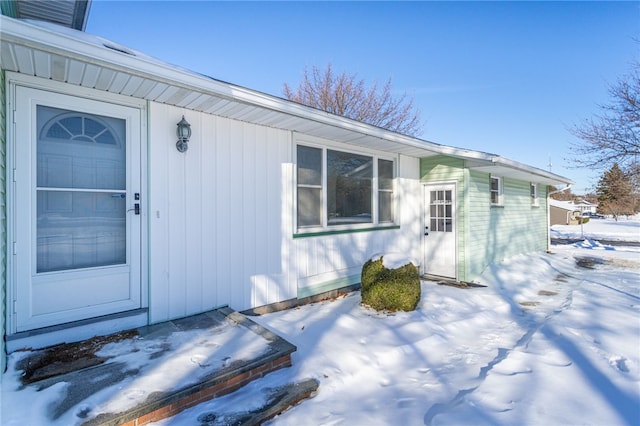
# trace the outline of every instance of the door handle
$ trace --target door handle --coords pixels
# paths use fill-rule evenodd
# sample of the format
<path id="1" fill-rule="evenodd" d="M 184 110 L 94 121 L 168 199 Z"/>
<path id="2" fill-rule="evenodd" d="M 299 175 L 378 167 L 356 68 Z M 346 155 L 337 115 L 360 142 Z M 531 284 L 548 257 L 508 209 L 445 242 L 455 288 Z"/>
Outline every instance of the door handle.
<path id="1" fill-rule="evenodd" d="M 134 204 L 133 209 L 128 209 L 127 212 L 134 211 L 135 216 L 136 215 L 140 215 L 140 204 L 141 203 L 137 202 L 135 203 Z M 139 193 L 135 193 L 134 195 L 134 199 L 135 201 L 139 201 L 140 199 L 140 195 Z"/>
<path id="2" fill-rule="evenodd" d="M 140 215 L 140 203 L 134 203 L 134 214 L 136 215 Z M 139 201 L 140 199 L 140 193 L 135 193 L 134 195 L 134 199 L 135 201 Z"/>

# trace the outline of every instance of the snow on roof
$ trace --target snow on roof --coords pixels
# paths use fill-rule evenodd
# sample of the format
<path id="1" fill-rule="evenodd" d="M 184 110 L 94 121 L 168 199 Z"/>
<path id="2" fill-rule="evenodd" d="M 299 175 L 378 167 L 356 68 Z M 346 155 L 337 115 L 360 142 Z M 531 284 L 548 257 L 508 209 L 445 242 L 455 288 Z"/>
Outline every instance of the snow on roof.
<path id="1" fill-rule="evenodd" d="M 553 199 L 549 199 L 549 202 L 552 207 L 555 207 L 570 211 L 580 211 L 572 201 L 562 201 Z"/>

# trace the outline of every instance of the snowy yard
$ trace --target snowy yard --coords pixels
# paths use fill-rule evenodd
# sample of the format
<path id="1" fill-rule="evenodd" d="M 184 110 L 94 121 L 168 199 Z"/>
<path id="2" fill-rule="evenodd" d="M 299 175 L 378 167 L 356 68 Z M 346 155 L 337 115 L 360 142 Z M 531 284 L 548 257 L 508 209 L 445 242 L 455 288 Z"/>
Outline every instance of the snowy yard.
<path id="1" fill-rule="evenodd" d="M 640 216 L 630 221 L 595 220 L 583 226 L 553 226 L 553 234 L 575 239 L 576 232 L 588 238 L 573 245 L 552 246 L 552 253 L 520 255 L 488 268 L 477 282 L 486 286 L 466 289 L 423 282 L 422 298 L 416 312 L 385 315 L 361 306 L 359 291 L 339 299 L 252 318 L 299 347 L 292 357 L 293 365 L 253 382 L 236 393 L 199 405 L 155 425 L 224 426 L 225 414 L 251 410 L 263 405 L 266 388 L 314 377 L 320 384 L 317 395 L 270 421 L 271 425 L 347 425 L 354 426 L 393 425 L 640 425 L 640 247 L 598 245 L 597 238 L 612 241 L 640 241 Z M 52 423 L 47 408 L 66 391 L 64 386 L 53 386 L 40 392 L 29 390 L 30 397 L 15 392 L 20 387 L 18 375 L 6 373 L 2 382 L 5 424 L 69 425 L 74 411 Z M 146 383 L 143 390 L 153 390 L 156 385 L 173 377 L 175 366 L 148 377 L 159 383 Z M 135 367 L 146 351 L 141 350 L 128 362 Z M 121 390 L 108 388 L 124 401 L 132 396 Z M 10 356 L 11 369 L 21 355 Z M 240 339 L 228 344 L 238 346 Z M 193 357 L 184 364 L 193 365 Z"/>
<path id="2" fill-rule="evenodd" d="M 487 269 L 479 281 L 487 288 L 461 289 L 424 282 L 421 304 L 416 312 L 384 315 L 361 307 L 358 292 L 337 300 L 253 318 L 299 347 L 290 368 L 273 373 L 236 393 L 196 407 L 157 424 L 166 425 L 215 425 L 204 422 L 207 413 L 248 410 L 261 404 L 263 397 L 259 389 L 313 376 L 321 383 L 317 396 L 273 419 L 272 425 L 438 425 L 442 424 L 505 425 L 544 424 L 639 425 L 640 417 L 640 247 L 604 247 L 591 241 L 571 246 L 554 246 L 552 254 L 521 255 Z M 640 240 L 640 218 L 628 221 L 593 221 L 582 229 L 593 238 Z M 578 227 L 554 227 L 554 232 L 569 234 L 582 231 Z"/>

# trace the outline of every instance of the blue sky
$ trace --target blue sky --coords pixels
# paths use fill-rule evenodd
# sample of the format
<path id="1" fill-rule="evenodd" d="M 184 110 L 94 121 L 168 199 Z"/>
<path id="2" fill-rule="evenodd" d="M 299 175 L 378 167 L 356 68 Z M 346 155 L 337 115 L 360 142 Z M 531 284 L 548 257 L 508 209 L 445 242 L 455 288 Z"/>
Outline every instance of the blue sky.
<path id="1" fill-rule="evenodd" d="M 284 82 L 296 87 L 305 67 L 332 65 L 334 70 L 354 73 L 368 82 L 392 80 L 393 90 L 413 96 L 425 126 L 421 138 L 438 143 L 494 153 L 547 170 L 551 160 L 552 171 L 577 181 L 572 192 L 581 194 L 595 185 L 602 172 L 572 168 L 570 143 L 577 140 L 566 129 L 599 112 L 598 106 L 609 102 L 608 87 L 629 70 L 632 62 L 640 57 L 640 2 L 295 2 L 125 1 L 93 0 L 86 31 L 112 40 L 165 61 L 222 80 L 281 97 Z"/>

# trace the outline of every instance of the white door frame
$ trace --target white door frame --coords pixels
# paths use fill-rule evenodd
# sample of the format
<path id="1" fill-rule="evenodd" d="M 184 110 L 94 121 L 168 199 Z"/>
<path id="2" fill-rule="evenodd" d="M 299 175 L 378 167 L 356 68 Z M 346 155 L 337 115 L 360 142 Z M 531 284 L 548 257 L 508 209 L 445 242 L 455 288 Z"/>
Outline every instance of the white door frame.
<path id="1" fill-rule="evenodd" d="M 34 89 L 49 93 L 67 101 L 76 99 L 76 105 L 80 105 L 84 102 L 94 103 L 98 102 L 105 106 L 112 104 L 118 107 L 133 108 L 136 122 L 135 134 L 130 134 L 126 137 L 139 138 L 140 150 L 131 160 L 133 168 L 139 175 L 139 188 L 130 188 L 141 194 L 141 214 L 139 218 L 139 253 L 135 274 L 140 277 L 137 308 L 148 308 L 148 280 L 147 207 L 147 148 L 146 101 L 121 96 L 44 79 L 7 72 L 6 92 L 7 96 L 7 171 L 7 239 L 8 243 L 7 264 L 6 334 L 11 335 L 18 332 L 17 308 L 18 284 L 16 253 L 23 242 L 17 240 L 17 215 L 22 213 L 18 210 L 18 199 L 21 195 L 16 193 L 16 180 L 23 178 L 21 169 L 16 170 L 16 164 L 21 160 L 16 157 L 16 146 L 18 135 L 16 122 L 26 126 L 17 117 L 17 88 Z M 61 102 L 60 107 L 65 108 L 65 103 Z M 127 199 L 127 209 L 131 203 Z M 33 328 L 39 328 L 36 322 Z M 98 310 L 96 316 L 102 315 Z M 35 120 L 34 116 L 29 120 Z"/>
<path id="2" fill-rule="evenodd" d="M 423 225 L 422 229 L 423 235 L 423 250 L 422 255 L 423 273 L 428 274 L 441 276 L 449 278 L 458 279 L 458 223 L 459 217 L 457 209 L 458 202 L 457 181 L 440 181 L 438 182 L 428 182 L 423 184 Z M 450 244 L 448 251 L 442 254 L 441 258 L 448 259 L 452 261 L 447 263 L 445 272 L 441 270 L 437 271 L 429 270 L 429 263 L 427 259 L 430 250 L 435 242 L 434 235 L 429 222 L 430 220 L 430 201 L 429 196 L 432 189 L 445 187 L 452 190 L 452 230 L 449 236 Z"/>

